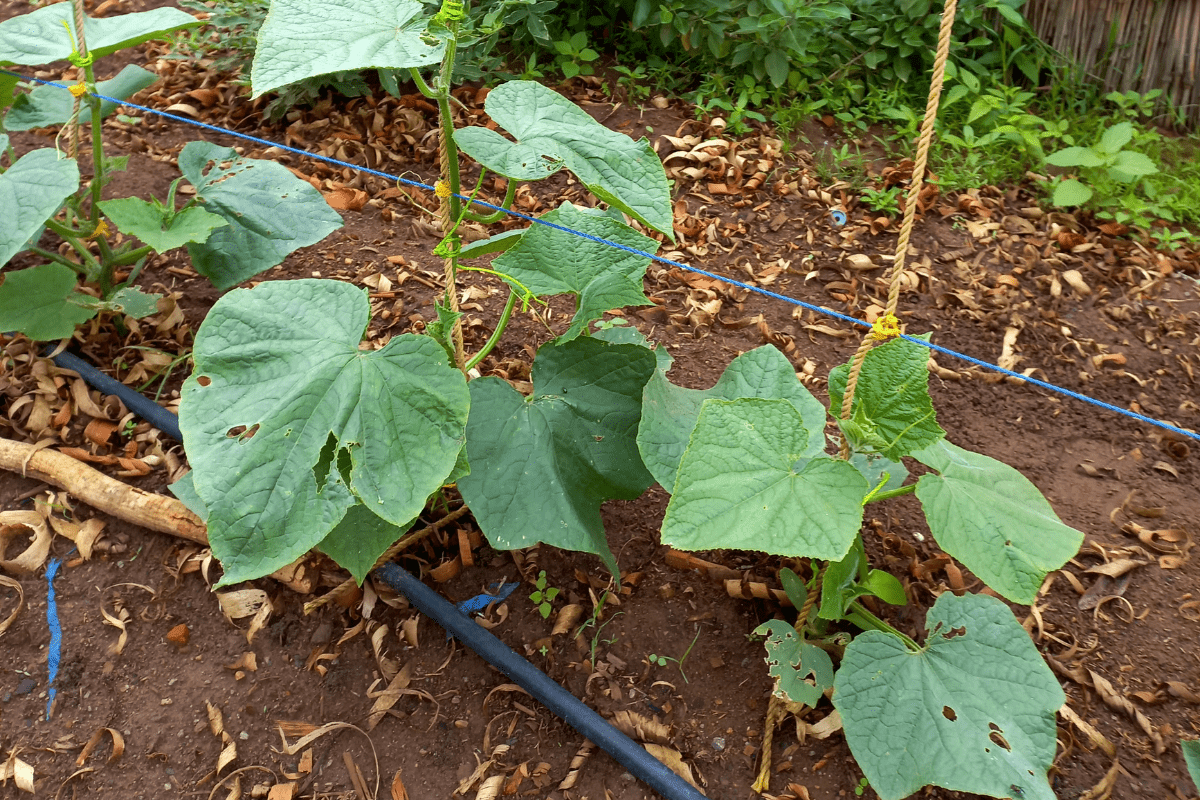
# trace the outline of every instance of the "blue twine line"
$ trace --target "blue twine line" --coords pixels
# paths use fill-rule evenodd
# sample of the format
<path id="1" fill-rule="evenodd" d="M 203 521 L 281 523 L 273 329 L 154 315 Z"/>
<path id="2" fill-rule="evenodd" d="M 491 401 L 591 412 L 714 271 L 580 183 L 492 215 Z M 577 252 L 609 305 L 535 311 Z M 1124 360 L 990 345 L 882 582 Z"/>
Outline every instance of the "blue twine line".
<path id="1" fill-rule="evenodd" d="M 57 613 L 55 591 L 53 581 L 62 563 L 61 559 L 56 557 L 50 560 L 46 572 L 46 578 L 48 583 L 47 620 L 50 631 L 50 640 L 48 648 L 48 679 L 49 685 L 45 719 L 49 721 L 51 717 L 51 710 L 56 694 L 56 689 L 54 685 L 58 671 L 61 657 L 62 633 Z"/>
<path id="2" fill-rule="evenodd" d="M 460 194 L 454 194 L 460 200 L 577 236 L 670 266 L 701 275 L 864 328 L 872 328 L 871 324 L 853 317 L 733 279 L 555 223 Z M 235 137 L 333 165 L 372 175 L 416 188 L 434 192 L 434 187 L 423 183 L 250 135 L 116 98 L 89 92 L 91 96 L 122 106 L 214 132 Z M 1039 387 L 1172 432 L 1200 442 L 1200 434 L 1045 381 L 1026 376 L 992 363 L 907 335 L 901 335 L 905 339 L 938 352 Z M 57 82 L 28 77 L 0 68 L 0 72 L 25 80 L 64 89 L 70 87 Z"/>

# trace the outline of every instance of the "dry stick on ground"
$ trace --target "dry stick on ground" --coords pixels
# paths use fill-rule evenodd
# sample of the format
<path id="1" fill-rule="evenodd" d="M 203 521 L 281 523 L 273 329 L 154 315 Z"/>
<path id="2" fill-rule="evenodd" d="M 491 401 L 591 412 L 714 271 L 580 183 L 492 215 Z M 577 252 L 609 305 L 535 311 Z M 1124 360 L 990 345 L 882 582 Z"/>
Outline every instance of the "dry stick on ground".
<path id="1" fill-rule="evenodd" d="M 114 517 L 155 531 L 169 534 L 205 546 L 209 545 L 205 523 L 175 498 L 144 491 L 114 479 L 63 453 L 7 439 L 0 438 L 0 468 L 42 481 L 62 489 L 93 508 Z M 310 569 L 303 558 L 272 573 L 271 577 L 300 593 L 307 594 L 313 591 L 319 578 L 319 570 Z"/>

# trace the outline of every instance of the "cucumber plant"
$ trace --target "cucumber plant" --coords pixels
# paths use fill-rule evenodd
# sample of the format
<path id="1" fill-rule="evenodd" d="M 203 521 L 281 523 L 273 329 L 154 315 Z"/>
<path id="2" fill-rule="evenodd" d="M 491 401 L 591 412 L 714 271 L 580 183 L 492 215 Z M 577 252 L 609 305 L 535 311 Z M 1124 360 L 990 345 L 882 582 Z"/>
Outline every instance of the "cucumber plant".
<path id="1" fill-rule="evenodd" d="M 393 337 L 378 351 L 363 347 L 371 307 L 364 292 L 344 282 L 313 280 L 271 282 L 228 293 L 216 303 L 196 335 L 193 373 L 184 386 L 179 417 L 193 471 L 178 491 L 207 513 L 210 542 L 224 569 L 221 586 L 264 575 L 317 547 L 361 579 L 442 488 L 454 483 L 493 547 L 512 550 L 539 542 L 594 554 L 616 574 L 598 511 L 603 500 L 638 497 L 655 480 L 671 493 L 661 540 L 683 549 L 743 548 L 810 560 L 812 579 L 784 571 L 785 587 L 810 612 L 803 620 L 764 626 L 779 692 L 812 706 L 831 690 L 852 750 L 880 798 L 897 800 L 929 784 L 1003 797 L 1053 798 L 1045 775 L 1054 754 L 1056 712 L 1063 693 L 1010 610 L 992 596 L 944 594 L 927 614 L 924 646 L 896 629 L 862 603 L 867 594 L 897 605 L 907 599 L 897 579 L 869 566 L 861 534 L 864 506 L 915 492 L 938 544 L 1009 601 L 1030 603 L 1046 575 L 1076 553 L 1082 535 L 1059 521 L 1042 495 L 1014 469 L 946 442 L 928 394 L 927 351 L 919 342 L 896 338 L 866 356 L 848 421 L 838 422 L 851 457 L 827 454 L 827 410 L 797 380 L 791 363 L 771 346 L 736 357 L 713 388 L 693 391 L 668 381 L 671 358 L 629 328 L 594 324 L 608 308 L 647 304 L 641 278 L 658 243 L 646 230 L 672 238 L 672 214 L 666 175 L 649 144 L 609 131 L 557 93 L 529 81 L 506 82 L 489 93 L 485 110 L 511 138 L 484 126 L 455 129 L 449 93 L 465 10 L 453 0 L 427 18 L 419 0 L 275 0 L 260 35 L 251 73 L 254 94 L 336 70 L 408 70 L 417 88 L 438 105 L 442 137 L 440 197 L 446 286 L 426 331 Z M 563 203 L 530 227 L 463 246 L 456 233 L 463 220 L 491 224 L 502 216 L 474 213 L 461 179 L 460 151 L 508 180 L 507 209 L 518 182 L 539 180 L 567 168 L 605 207 L 592 209 Z M 555 295 L 570 295 L 576 311 L 565 332 L 536 351 L 529 397 L 497 378 L 470 375 L 503 334 L 516 303 Z M 479 269 L 503 279 L 510 294 L 492 335 L 476 353 L 465 353 L 454 303 L 459 272 Z M 833 407 L 839 407 L 849 368 L 843 365 L 829 375 Z M 910 483 L 905 457 L 930 469 Z M 567 226 L 642 253 L 566 233 Z M 494 254 L 487 268 L 471 263 Z"/>
<path id="2" fill-rule="evenodd" d="M 140 317 L 155 313 L 159 296 L 142 292 L 134 284 L 151 253 L 187 246 L 195 268 L 221 290 L 279 263 L 290 251 L 317 242 L 342 223 L 316 190 L 274 162 L 242 158 L 235 151 L 205 142 L 189 142 L 178 159 L 182 173 L 195 189 L 194 198 L 177 210 L 175 200 L 178 179 L 165 200 L 131 198 L 102 199 L 105 185 L 127 165 L 128 157 L 106 157 L 101 131 L 102 120 L 117 110 L 117 103 L 154 83 L 155 74 L 130 64 L 110 80 L 96 82 L 94 62 L 100 57 L 198 25 L 200 21 L 177 9 L 163 8 L 95 20 L 82 14 L 82 0 L 44 7 L 0 23 L 0 67 L 38 65 L 66 58 L 77 68 L 80 77 L 69 93 L 56 85 L 22 86 L 17 74 L 0 70 L 0 216 L 7 221 L 0 233 L 0 267 L 25 250 L 44 263 L 7 273 L 0 287 L 0 331 L 21 331 L 35 340 L 69 337 L 76 326 L 104 310 Z M 69 140 L 65 154 L 61 147 L 36 149 L 17 158 L 6 132 L 63 125 L 59 138 Z M 90 155 L 91 177 L 83 180 L 75 155 L 81 150 Z M 41 243 L 47 233 L 67 244 L 63 251 Z M 78 280 L 95 285 L 97 296 L 80 290 Z M 88 148 L 79 146 L 79 131 L 85 122 Z"/>

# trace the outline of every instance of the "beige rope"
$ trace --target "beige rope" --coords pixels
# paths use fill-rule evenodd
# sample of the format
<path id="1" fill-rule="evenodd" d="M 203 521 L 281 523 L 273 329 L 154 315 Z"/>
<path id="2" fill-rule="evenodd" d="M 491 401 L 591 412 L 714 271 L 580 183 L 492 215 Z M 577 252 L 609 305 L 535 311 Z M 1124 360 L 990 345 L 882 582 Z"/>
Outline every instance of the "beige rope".
<path id="1" fill-rule="evenodd" d="M 449 309 L 457 314 L 460 310 L 456 287 L 455 263 L 453 258 L 447 258 L 444 262 L 446 297 Z M 456 222 L 451 213 L 451 201 L 449 196 L 443 196 L 439 193 L 439 216 L 443 237 L 449 236 L 454 229 Z M 461 318 L 454 323 L 452 336 L 455 349 L 455 364 L 461 370 L 466 363 Z M 444 179 L 449 173 L 449 156 L 444 127 L 439 136 L 439 152 L 440 172 Z"/>
<path id="2" fill-rule="evenodd" d="M 72 0 L 74 16 L 74 30 L 76 51 L 81 58 L 86 58 L 88 54 L 84 24 L 84 5 L 83 0 Z M 79 120 L 81 108 L 81 95 L 75 94 L 73 102 L 73 110 L 70 119 L 70 133 L 68 155 L 73 159 L 77 158 L 82 124 Z M 85 70 L 81 67 L 77 67 L 77 80 L 83 81 L 85 77 Z M 101 135 L 96 130 L 92 135 Z"/>
<path id="3" fill-rule="evenodd" d="M 888 276 L 889 286 L 887 305 L 881 321 L 894 321 L 898 302 L 902 277 L 919 198 L 924 186 L 924 177 L 944 80 L 945 63 L 948 57 L 956 10 L 957 0 L 946 0 L 943 12 L 925 115 L 922 123 L 903 220 L 897 243 L 895 257 Z M 865 336 L 853 358 L 841 404 L 840 418 L 847 421 L 851 416 L 854 395 L 865 357 L 875 344 L 889 337 L 874 330 Z M 843 435 L 840 451 L 841 458 L 849 459 L 849 440 Z"/>
<path id="4" fill-rule="evenodd" d="M 770 773 L 772 761 L 772 749 L 775 730 L 783 720 L 786 713 L 803 707 L 803 704 L 795 703 L 783 699 L 773 693 L 770 699 L 766 717 L 760 770 L 756 780 L 752 787 L 754 791 L 761 793 L 769 788 Z M 821 567 L 816 577 L 813 590 L 807 593 L 805 602 L 799 611 L 794 627 L 798 634 L 806 627 L 808 617 L 821 594 L 821 576 L 825 567 Z"/>

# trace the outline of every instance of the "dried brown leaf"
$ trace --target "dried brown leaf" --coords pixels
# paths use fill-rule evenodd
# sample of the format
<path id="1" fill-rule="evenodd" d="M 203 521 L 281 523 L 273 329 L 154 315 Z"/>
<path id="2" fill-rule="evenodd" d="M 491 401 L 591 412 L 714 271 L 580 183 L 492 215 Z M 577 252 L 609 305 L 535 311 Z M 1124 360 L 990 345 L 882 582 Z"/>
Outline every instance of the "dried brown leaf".
<path id="1" fill-rule="evenodd" d="M 0 585 L 9 587 L 17 592 L 17 602 L 13 609 L 7 618 L 0 622 L 0 636 L 3 636 L 17 618 L 24 605 L 24 597 L 23 588 L 19 581 L 4 575 L 0 575 Z"/>

